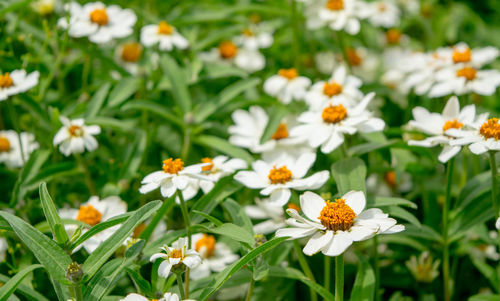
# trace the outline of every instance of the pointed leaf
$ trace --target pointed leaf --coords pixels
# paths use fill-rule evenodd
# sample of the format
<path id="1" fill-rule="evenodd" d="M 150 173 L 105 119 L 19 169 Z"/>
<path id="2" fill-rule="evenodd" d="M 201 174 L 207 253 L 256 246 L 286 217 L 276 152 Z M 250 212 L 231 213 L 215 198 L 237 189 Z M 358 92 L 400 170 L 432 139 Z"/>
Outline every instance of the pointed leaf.
<path id="1" fill-rule="evenodd" d="M 13 294 L 16 289 L 21 282 L 24 278 L 25 277 L 34 270 L 43 266 L 39 264 L 37 264 L 26 267 L 20 271 L 9 280 L 0 287 L 0 300 L 7 300 L 8 297 Z"/>
<path id="2" fill-rule="evenodd" d="M 47 187 L 45 181 L 39 185 L 39 193 L 42 206 L 45 217 L 57 242 L 63 246 L 69 239 L 69 238 L 65 230 L 60 217 L 59 216 L 55 205 L 51 197 L 48 192 Z"/>

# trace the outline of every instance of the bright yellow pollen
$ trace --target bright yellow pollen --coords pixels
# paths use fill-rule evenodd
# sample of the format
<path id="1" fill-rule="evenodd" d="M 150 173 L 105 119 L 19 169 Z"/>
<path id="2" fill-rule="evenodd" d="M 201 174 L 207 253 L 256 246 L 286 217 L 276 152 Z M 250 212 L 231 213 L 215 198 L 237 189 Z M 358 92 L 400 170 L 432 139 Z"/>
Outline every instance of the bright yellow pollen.
<path id="1" fill-rule="evenodd" d="M 321 210 L 319 219 L 322 225 L 326 227 L 329 230 L 336 231 L 340 230 L 345 231 L 350 229 L 354 222 L 356 215 L 352 209 L 346 204 L 344 199 L 337 199 L 333 202 L 327 201 L 326 206 Z"/>
<path id="2" fill-rule="evenodd" d="M 289 80 L 291 80 L 297 77 L 298 77 L 298 73 L 296 69 L 295 68 L 292 68 L 288 69 L 280 69 L 279 71 L 279 75 L 288 79 Z"/>
<path id="3" fill-rule="evenodd" d="M 158 34 L 169 35 L 171 35 L 172 34 L 174 30 L 172 26 L 165 21 L 161 21 L 158 26 Z"/>
<path id="4" fill-rule="evenodd" d="M 80 126 L 76 125 L 71 125 L 68 130 L 70 136 L 75 137 L 79 137 L 83 136 L 83 130 Z"/>
<path id="5" fill-rule="evenodd" d="M 91 22 L 98 24 L 100 26 L 106 25 L 108 22 L 109 21 L 108 16 L 105 9 L 103 8 L 101 9 L 97 9 L 93 10 L 90 14 L 90 18 Z"/>
<path id="6" fill-rule="evenodd" d="M 92 226 L 93 226 L 101 222 L 102 216 L 102 214 L 95 208 L 91 205 L 82 205 L 79 210 L 76 219 L 77 220 L 84 222 Z"/>
<path id="7" fill-rule="evenodd" d="M 7 72 L 2 75 L 0 75 L 0 88 L 8 88 L 14 85 L 12 78 L 10 77 L 10 73 Z"/>
<path id="8" fill-rule="evenodd" d="M 289 203 L 288 205 L 288 209 L 293 209 L 297 211 L 298 212 L 300 211 L 300 207 L 297 205 L 293 203 Z"/>
<path id="9" fill-rule="evenodd" d="M 211 158 L 205 157 L 207 158 L 202 158 L 202 163 L 210 163 L 209 165 L 202 167 L 202 171 L 208 171 L 212 170 L 213 166 L 214 168 L 213 160 Z"/>
<path id="10" fill-rule="evenodd" d="M 171 251 L 170 256 L 172 258 L 179 258 L 183 259 L 183 254 L 182 249 L 175 249 Z"/>
<path id="11" fill-rule="evenodd" d="M 163 167 L 162 165 L 163 170 L 165 173 L 176 174 L 180 171 L 182 171 L 184 167 L 184 163 L 182 160 L 178 158 L 174 160 L 171 158 L 170 158 L 163 161 Z"/>
<path id="12" fill-rule="evenodd" d="M 351 48 L 347 48 L 346 51 L 347 59 L 350 65 L 353 66 L 360 66 L 362 63 L 362 59 L 359 55 L 356 50 Z"/>
<path id="13" fill-rule="evenodd" d="M 131 63 L 139 61 L 142 51 L 140 44 L 133 42 L 129 43 L 127 43 L 123 45 L 122 50 L 121 57 L 123 61 L 127 62 L 131 62 Z"/>
<path id="14" fill-rule="evenodd" d="M 385 34 L 386 40 L 388 44 L 399 44 L 402 34 L 400 30 L 398 29 L 389 29 Z"/>
<path id="15" fill-rule="evenodd" d="M 216 242 L 215 237 L 211 235 L 203 234 L 202 238 L 201 238 L 196 242 L 195 246 L 195 250 L 201 254 L 201 251 L 203 251 L 203 257 L 208 258 L 212 256 L 213 256 L 215 249 Z"/>
<path id="16" fill-rule="evenodd" d="M 459 129 L 463 127 L 464 125 L 464 124 L 460 122 L 456 119 L 454 119 L 452 120 L 446 121 L 444 125 L 443 126 L 443 132 L 445 132 L 449 129 L 453 128 L 455 129 Z"/>
<path id="17" fill-rule="evenodd" d="M 323 87 L 323 93 L 328 96 L 331 97 L 340 94 L 342 91 L 342 86 L 339 84 L 335 82 L 330 83 L 326 82 Z"/>
<path id="18" fill-rule="evenodd" d="M 480 134 L 486 139 L 493 138 L 496 140 L 500 140 L 500 124 L 498 123 L 499 119 L 497 118 L 489 118 L 480 128 Z"/>
<path id="19" fill-rule="evenodd" d="M 343 105 L 341 104 L 340 104 L 335 106 L 331 105 L 323 109 L 322 114 L 322 119 L 327 123 L 337 123 L 345 119 L 347 115 L 347 111 Z"/>
<path id="20" fill-rule="evenodd" d="M 277 140 L 284 139 L 289 137 L 289 134 L 286 123 L 280 123 L 280 124 L 274 134 L 272 135 L 272 139 Z"/>
<path id="21" fill-rule="evenodd" d="M 456 63 L 463 63 L 470 62 L 471 58 L 471 52 L 470 48 L 466 48 L 464 51 L 460 51 L 456 49 L 453 51 L 452 58 L 455 64 Z"/>
<path id="22" fill-rule="evenodd" d="M 4 136 L 0 136 L 0 153 L 2 152 L 6 152 L 10 151 L 11 145 L 10 146 L 10 141 L 5 137 Z"/>
<path id="23" fill-rule="evenodd" d="M 219 48 L 219 52 L 222 58 L 227 59 L 233 58 L 236 54 L 238 50 L 237 46 L 233 43 L 230 41 L 224 41 L 222 42 L 221 42 L 218 48 Z"/>
<path id="24" fill-rule="evenodd" d="M 472 80 L 476 78 L 476 73 L 477 73 L 476 69 L 469 67 L 465 67 L 461 69 L 459 69 L 456 73 L 456 75 L 460 77 L 465 77 L 468 81 Z"/>
<path id="25" fill-rule="evenodd" d="M 389 171 L 384 174 L 384 179 L 388 186 L 392 188 L 395 188 L 397 185 L 396 179 L 396 175 L 395 171 Z"/>
<path id="26" fill-rule="evenodd" d="M 274 166 L 270 171 L 268 177 L 269 181 L 270 180 L 271 184 L 284 184 L 287 182 L 291 181 L 292 177 L 292 172 L 285 166 L 279 167 L 281 168 L 276 168 L 276 166 Z"/>
<path id="27" fill-rule="evenodd" d="M 133 231 L 133 238 L 138 238 L 142 233 L 145 229 L 146 228 L 146 224 L 142 223 L 138 225 Z"/>
<path id="28" fill-rule="evenodd" d="M 339 10 L 343 10 L 344 8 L 344 1 L 342 0 L 329 0 L 326 5 L 326 8 L 330 10 L 336 11 Z"/>

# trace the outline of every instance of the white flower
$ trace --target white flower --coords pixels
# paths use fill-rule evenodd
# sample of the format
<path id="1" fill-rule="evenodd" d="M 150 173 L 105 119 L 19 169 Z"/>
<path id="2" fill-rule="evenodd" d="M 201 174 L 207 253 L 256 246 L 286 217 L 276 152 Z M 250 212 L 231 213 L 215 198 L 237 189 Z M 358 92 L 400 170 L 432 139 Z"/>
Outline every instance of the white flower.
<path id="1" fill-rule="evenodd" d="M 59 216 L 62 218 L 78 220 L 91 226 L 91 227 L 108 220 L 113 217 L 127 212 L 127 204 L 117 196 L 111 196 L 101 200 L 96 196 L 91 196 L 87 202 L 81 205 L 79 209 L 65 208 L 59 210 Z M 120 227 L 120 225 L 116 225 L 100 232 L 86 240 L 82 245 L 88 253 L 92 253 L 99 245 L 115 233 Z M 78 227 L 75 225 L 65 225 L 65 228 L 69 235 L 71 236 Z M 73 251 L 74 252 L 78 251 L 81 245 Z M 89 230 L 85 229 L 81 231 L 84 233 Z"/>
<path id="2" fill-rule="evenodd" d="M 125 298 L 121 299 L 121 301 L 149 301 L 151 300 L 141 295 L 134 293 L 130 293 L 132 294 L 128 294 Z M 173 293 L 165 293 L 163 297 L 159 299 L 155 299 L 153 300 L 162 301 L 180 301 L 180 297 L 177 294 Z M 189 299 L 185 299 L 182 301 L 193 301 L 195 300 Z"/>
<path id="3" fill-rule="evenodd" d="M 488 46 L 489 47 L 471 49 L 466 43 L 461 42 L 457 44 L 452 47 L 446 47 L 438 48 L 435 53 L 434 56 L 444 60 L 447 65 L 459 64 L 461 67 L 470 66 L 468 67 L 480 68 L 487 64 L 492 62 L 499 56 L 500 52 L 496 47 Z"/>
<path id="4" fill-rule="evenodd" d="M 500 124 L 498 118 L 491 118 L 485 121 L 487 114 L 482 114 L 473 125 L 471 125 L 472 130 L 467 130 L 451 129 L 446 133 L 448 134 L 456 138 L 456 139 L 450 142 L 450 145 L 455 146 L 467 145 L 473 154 L 482 154 L 488 151 L 500 151 Z"/>
<path id="5" fill-rule="evenodd" d="M 285 205 L 288 201 L 291 195 L 291 189 L 295 190 L 318 189 L 329 179 L 329 171 L 324 171 L 318 172 L 308 177 L 304 177 L 315 161 L 316 157 L 316 153 L 304 153 L 298 159 L 284 154 L 269 162 L 259 160 L 252 163 L 253 171 L 241 171 L 236 174 L 234 178 L 246 186 L 253 189 L 262 189 L 260 193 L 266 196 L 270 196 L 270 202 L 279 205 Z"/>
<path id="6" fill-rule="evenodd" d="M 499 217 L 496 221 L 495 226 L 497 230 L 500 230 L 500 219 Z"/>
<path id="7" fill-rule="evenodd" d="M 0 101 L 7 99 L 10 96 L 25 92 L 38 84 L 39 73 L 38 71 L 34 71 L 29 74 L 24 70 L 13 70 L 11 73 L 7 72 L 3 74 L 0 74 Z"/>
<path id="8" fill-rule="evenodd" d="M 97 135 L 101 132 L 101 128 L 96 125 L 91 125 L 89 126 L 85 125 L 85 120 L 82 118 L 71 120 L 64 116 L 60 116 L 60 120 L 63 126 L 53 138 L 53 145 L 55 146 L 59 145 L 60 152 L 66 156 L 72 154 L 83 153 L 86 149 L 89 151 L 94 151 L 98 146 L 98 141 L 92 136 Z"/>
<path id="9" fill-rule="evenodd" d="M 320 6 L 316 6 L 317 14 L 308 18 L 308 27 L 312 28 L 321 26 L 328 25 L 331 30 L 338 31 L 343 30 L 352 35 L 357 34 L 360 30 L 360 24 L 359 20 L 365 17 L 366 9 L 363 8 L 364 2 L 353 0 L 330 0 L 326 1 L 317 1 L 323 4 Z M 315 18 L 318 20 L 309 23 L 310 18 Z"/>
<path id="10" fill-rule="evenodd" d="M 338 55 L 333 52 L 329 51 L 322 51 L 324 52 L 319 52 L 315 54 L 314 61 L 315 59 L 316 68 L 322 73 L 331 75 L 337 65 L 340 64 L 340 60 L 338 57 Z"/>
<path id="11" fill-rule="evenodd" d="M 0 131 L 0 163 L 5 163 L 8 167 L 13 168 L 17 168 L 23 166 L 24 162 L 28 160 L 31 153 L 35 150 L 39 148 L 39 144 L 35 140 L 34 134 L 23 132 L 20 134 L 21 142 L 21 146 L 19 143 L 19 139 L 18 135 L 15 131 L 11 130 L 5 131 Z M 22 145 L 22 154 L 21 151 L 21 147 Z"/>
<path id="12" fill-rule="evenodd" d="M 56 0 L 38 0 L 31 3 L 31 6 L 34 11 L 41 15 L 47 15 L 51 14 L 54 10 L 54 7 L 56 3 Z"/>
<path id="13" fill-rule="evenodd" d="M 141 58 L 142 54 L 142 48 L 140 44 L 135 42 L 128 42 L 120 45 L 116 47 L 115 56 L 115 61 L 132 75 L 138 75 L 139 71 L 139 62 Z"/>
<path id="14" fill-rule="evenodd" d="M 370 112 L 366 111 L 367 106 L 375 94 L 372 92 L 363 98 L 361 102 L 353 107 L 345 107 L 341 104 L 336 105 L 330 104 L 321 111 L 312 110 L 304 113 L 297 120 L 302 123 L 292 129 L 290 135 L 293 137 L 298 137 L 307 142 L 311 148 L 316 148 L 320 146 L 323 153 L 330 153 L 344 142 L 344 134 L 352 135 L 359 131 L 364 133 L 369 132 L 379 131 L 383 129 L 385 125 L 384 120 L 372 116 Z"/>
<path id="15" fill-rule="evenodd" d="M 159 49 L 166 51 L 171 51 L 175 48 L 181 49 L 185 49 L 189 46 L 189 42 L 176 30 L 176 28 L 164 21 L 162 21 L 158 24 L 153 24 L 144 26 L 141 30 L 141 42 L 144 46 L 149 47 L 158 44 Z"/>
<path id="16" fill-rule="evenodd" d="M 200 53 L 200 59 L 207 62 L 213 62 L 230 65 L 233 64 L 238 67 L 250 73 L 255 72 L 261 70 L 265 67 L 265 57 L 257 50 L 248 49 L 244 48 L 238 48 L 233 42 L 229 41 L 224 41 L 220 43 L 219 48 L 213 48 L 208 52 Z"/>
<path id="17" fill-rule="evenodd" d="M 271 202 L 267 199 L 261 201 L 260 199 L 255 199 L 256 205 L 248 205 L 244 207 L 245 213 L 252 219 L 265 220 L 253 226 L 253 230 L 255 234 L 268 234 L 273 233 L 277 230 L 286 226 L 285 220 L 285 212 L 282 206 Z"/>
<path id="18" fill-rule="evenodd" d="M 94 2 L 88 3 L 82 6 L 76 2 L 71 2 L 64 7 L 70 13 L 69 23 L 65 17 L 59 18 L 58 25 L 63 28 L 68 30 L 69 36 L 78 38 L 87 36 L 91 42 L 100 44 L 109 42 L 116 38 L 123 38 L 133 33 L 133 26 L 137 19 L 135 13 L 130 9 L 123 9 L 116 5 L 105 6 L 102 2 Z"/>
<path id="19" fill-rule="evenodd" d="M 6 257 L 6 253 L 8 249 L 8 245 L 7 241 L 4 237 L 0 237 L 0 262 L 2 262 L 4 261 Z"/>
<path id="20" fill-rule="evenodd" d="M 201 233 L 192 235 L 192 243 L 195 249 L 200 255 L 202 259 L 201 264 L 191 270 L 190 274 L 190 278 L 195 280 L 207 277 L 213 272 L 215 273 L 220 272 L 226 268 L 229 265 L 239 259 L 238 255 L 233 253 L 229 247 L 224 242 L 216 242 L 214 236 L 205 234 L 199 234 Z"/>
<path id="21" fill-rule="evenodd" d="M 175 194 L 177 190 L 181 190 L 184 200 L 188 200 L 195 196 L 199 189 L 199 180 L 211 181 L 211 179 L 202 175 L 202 167 L 210 165 L 207 163 L 196 164 L 184 167 L 184 162 L 180 159 L 174 159 L 170 158 L 163 161 L 163 170 L 154 172 L 146 176 L 141 183 L 142 185 L 139 190 L 142 194 L 148 193 L 158 188 L 160 188 L 163 197 L 170 197 Z"/>
<path id="22" fill-rule="evenodd" d="M 303 76 L 299 76 L 297 71 L 294 67 L 290 69 L 280 69 L 278 74 L 272 76 L 265 81 L 263 88 L 266 93 L 271 96 L 275 97 L 283 103 L 288 104 L 293 100 L 302 100 L 304 97 L 307 89 L 311 84 L 311 80 Z"/>
<path id="23" fill-rule="evenodd" d="M 214 186 L 217 181 L 224 177 L 234 173 L 236 171 L 242 169 L 246 169 L 248 165 L 244 160 L 237 158 L 230 159 L 226 156 L 217 156 L 213 158 L 203 158 L 201 163 L 208 163 L 208 165 L 202 167 L 202 175 L 203 175 L 211 180 L 200 180 L 200 187 L 204 193 L 208 193 Z"/>
<path id="24" fill-rule="evenodd" d="M 167 278 L 170 273 L 172 268 L 176 268 L 184 270 L 185 267 L 192 269 L 198 266 L 201 262 L 201 257 L 195 250 L 186 248 L 188 243 L 187 238 L 181 238 L 173 243 L 171 248 L 165 245 L 161 248 L 163 252 L 159 253 L 156 253 L 151 256 L 150 261 L 153 262 L 160 257 L 163 260 L 158 268 L 158 274 L 160 277 Z"/>
<path id="25" fill-rule="evenodd" d="M 442 145 L 443 149 L 438 158 L 440 162 L 445 163 L 461 151 L 461 146 L 453 145 L 449 143 L 454 140 L 454 137 L 448 135 L 447 132 L 450 129 L 460 129 L 471 126 L 475 123 L 476 113 L 475 105 L 468 105 L 461 110 L 457 96 L 453 96 L 448 101 L 442 113 L 431 113 L 426 109 L 422 107 L 415 107 L 412 111 L 415 120 L 411 120 L 408 124 L 412 127 L 422 131 L 431 136 L 423 140 L 412 140 L 408 141 L 409 145 L 428 147 L 433 147 L 437 145 Z"/>
<path id="26" fill-rule="evenodd" d="M 347 48 L 346 51 L 348 63 L 350 65 L 352 74 L 362 79 L 366 82 L 372 82 L 376 79 L 380 63 L 379 56 L 371 51 L 363 47 L 359 47 L 355 48 Z"/>
<path id="27" fill-rule="evenodd" d="M 245 29 L 241 35 L 235 37 L 233 41 L 237 46 L 250 50 L 257 50 L 263 48 L 267 48 L 271 46 L 273 42 L 273 38 L 272 33 L 261 30 L 256 26 L 252 27 L 254 28 L 249 28 Z"/>
<path id="28" fill-rule="evenodd" d="M 370 2 L 366 5 L 366 14 L 368 17 L 367 19 L 372 25 L 387 28 L 395 27 L 399 25 L 400 21 L 401 13 L 400 9 L 398 8 L 392 0 L 378 0 L 380 1 Z"/>
<path id="29" fill-rule="evenodd" d="M 337 256 L 341 254 L 355 241 L 362 241 L 370 238 L 377 234 L 388 234 L 400 232 L 404 230 L 404 225 L 397 225 L 396 220 L 390 218 L 379 209 L 375 208 L 364 210 L 366 203 L 365 194 L 360 191 L 351 191 L 333 202 L 327 202 L 315 193 L 307 192 L 300 196 L 300 200 L 301 208 L 305 215 L 303 218 L 295 209 L 287 209 L 287 213 L 292 216 L 286 222 L 293 227 L 277 230 L 276 237 L 290 237 L 294 239 L 305 237 L 311 237 L 302 251 L 307 255 L 312 255 L 320 251 L 325 255 L 330 256 Z"/>
<path id="30" fill-rule="evenodd" d="M 462 67 L 459 65 L 455 65 L 455 66 L 443 69 L 436 73 L 436 83 L 429 92 L 429 97 L 439 97 L 451 94 L 461 95 L 471 93 L 476 93 L 480 95 L 493 95 L 500 84 L 500 72 L 496 70 L 479 70 L 468 66 Z"/>

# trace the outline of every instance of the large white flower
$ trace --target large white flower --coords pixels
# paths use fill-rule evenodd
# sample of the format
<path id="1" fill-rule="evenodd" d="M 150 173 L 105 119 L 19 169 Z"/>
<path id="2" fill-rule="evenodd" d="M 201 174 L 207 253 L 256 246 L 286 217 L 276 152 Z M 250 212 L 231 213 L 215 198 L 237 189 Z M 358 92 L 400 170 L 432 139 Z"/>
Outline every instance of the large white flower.
<path id="1" fill-rule="evenodd" d="M 383 129 L 385 124 L 382 119 L 373 117 L 371 113 L 366 110 L 367 105 L 373 99 L 374 93 L 371 93 L 364 97 L 360 103 L 353 107 L 345 107 L 341 104 L 336 105 L 330 104 L 320 111 L 313 110 L 306 112 L 299 116 L 298 121 L 302 123 L 292 129 L 290 135 L 293 137 L 298 137 L 307 142 L 310 147 L 316 148 L 320 146 L 323 153 L 330 153 L 344 142 L 344 134 L 352 135 L 359 131 L 364 133 L 369 132 L 379 131 Z"/>
<path id="2" fill-rule="evenodd" d="M 54 146 L 59 145 L 60 152 L 66 156 L 72 154 L 83 153 L 86 149 L 89 151 L 94 151 L 98 146 L 98 142 L 93 136 L 98 134 L 101 132 L 101 128 L 97 125 L 91 125 L 89 126 L 85 125 L 85 120 L 82 118 L 71 120 L 61 115 L 60 120 L 63 126 L 53 138 L 53 142 Z"/>
<path id="3" fill-rule="evenodd" d="M 157 259 L 161 258 L 163 260 L 158 268 L 158 274 L 160 277 L 167 278 L 170 273 L 172 268 L 182 270 L 182 271 L 187 267 L 192 269 L 198 266 L 201 262 L 201 258 L 198 252 L 192 249 L 188 249 L 188 242 L 187 238 L 181 238 L 172 244 L 172 247 L 164 246 L 161 248 L 162 252 L 153 254 L 150 259 L 151 262 L 153 262 Z"/>
<path id="4" fill-rule="evenodd" d="M 429 97 L 439 97 L 451 94 L 461 95 L 471 93 L 476 93 L 480 95 L 493 95 L 500 84 L 500 72 L 496 70 L 479 70 L 473 67 L 467 66 L 463 67 L 459 64 L 451 67 L 445 68 L 436 73 L 436 83 L 429 92 Z"/>
<path id="5" fill-rule="evenodd" d="M 496 47 L 490 46 L 482 48 L 478 48 L 472 49 L 465 43 L 462 42 L 457 44 L 452 47 L 444 47 L 436 49 L 435 56 L 440 58 L 444 58 L 446 65 L 460 64 L 463 68 L 463 66 L 468 66 L 476 68 L 480 68 L 485 65 L 495 60 L 499 56 L 500 52 Z"/>
<path id="6" fill-rule="evenodd" d="M 200 254 L 202 260 L 201 264 L 191 270 L 190 277 L 195 280 L 207 277 L 213 272 L 215 273 L 220 272 L 226 268 L 229 265 L 239 259 L 238 255 L 233 253 L 229 247 L 224 242 L 217 242 L 214 236 L 199 233 L 192 236 L 192 244 L 194 245 L 194 249 Z"/>
<path id="7" fill-rule="evenodd" d="M 456 138 L 456 139 L 450 142 L 450 145 L 455 146 L 468 145 L 469 149 L 475 154 L 482 154 L 488 151 L 500 151 L 500 125 L 499 118 L 491 118 L 485 121 L 487 114 L 483 114 L 472 126 L 472 130 L 467 130 L 451 129 L 446 133 L 448 134 Z"/>
<path id="8" fill-rule="evenodd" d="M 79 209 L 69 208 L 64 208 L 59 210 L 59 216 L 62 218 L 78 220 L 87 224 L 90 226 L 94 226 L 111 218 L 127 212 L 127 204 L 117 196 L 111 196 L 101 200 L 96 196 L 91 196 L 87 202 L 81 205 Z M 103 242 L 115 233 L 120 228 L 120 224 L 106 229 L 89 238 L 82 244 L 87 252 L 91 253 Z M 78 227 L 75 225 L 65 225 L 65 228 L 69 235 L 71 236 Z M 81 245 L 74 250 L 75 251 L 79 250 Z M 82 232 L 84 233 L 89 230 L 85 229 Z"/>
<path id="9" fill-rule="evenodd" d="M 304 153 L 298 159 L 285 154 L 277 157 L 272 161 L 268 162 L 261 160 L 255 161 L 252 165 L 253 171 L 241 171 L 236 174 L 234 178 L 246 186 L 253 189 L 262 189 L 260 193 L 266 196 L 270 196 L 270 202 L 280 205 L 285 205 L 288 201 L 291 195 L 291 189 L 295 190 L 318 189 L 329 179 L 329 171 L 324 171 L 318 172 L 308 177 L 304 177 L 317 158 L 315 153 Z"/>
<path id="10" fill-rule="evenodd" d="M 273 42 L 273 37 L 271 32 L 265 31 L 256 26 L 251 27 L 253 28 L 248 28 L 244 30 L 242 34 L 234 38 L 234 43 L 240 47 L 251 50 L 257 50 L 263 48 L 267 48 L 271 46 Z"/>
<path id="11" fill-rule="evenodd" d="M 125 298 L 121 299 L 121 301 L 149 301 L 151 300 L 141 295 L 134 293 L 130 293 L 132 294 L 128 294 Z M 180 298 L 177 294 L 173 293 L 165 293 L 162 298 L 158 299 L 154 299 L 152 300 L 163 301 L 178 301 L 182 300 Z M 185 299 L 181 301 L 195 301 L 192 299 Z"/>
<path id="12" fill-rule="evenodd" d="M 275 97 L 279 100 L 285 104 L 289 104 L 293 100 L 302 100 L 306 93 L 307 88 L 311 85 L 311 81 L 308 77 L 300 76 L 295 68 L 289 69 L 280 69 L 278 74 L 272 76 L 265 81 L 263 88 L 266 93 L 271 96 Z"/>
<path id="13" fill-rule="evenodd" d="M 141 30 L 141 42 L 144 46 L 149 47 L 158 44 L 159 50 L 171 51 L 175 47 L 179 49 L 185 49 L 189 46 L 189 42 L 176 30 L 176 28 L 164 21 L 162 21 L 158 24 L 153 24 L 144 26 Z"/>
<path id="14" fill-rule="evenodd" d="M 277 230 L 286 226 L 285 211 L 281 205 L 270 202 L 269 199 L 262 200 L 255 198 L 255 205 L 248 205 L 244 207 L 245 213 L 252 219 L 262 220 L 262 221 L 254 225 L 253 229 L 254 233 L 259 234 L 268 234 L 273 233 Z M 292 208 L 293 203 L 289 203 L 289 208 Z"/>
<path id="15" fill-rule="evenodd" d="M 13 70 L 11 73 L 7 72 L 3 74 L 0 74 L 0 101 L 7 99 L 10 96 L 25 92 L 38 84 L 39 73 L 38 71 L 34 71 L 29 74 L 24 70 Z"/>
<path id="16" fill-rule="evenodd" d="M 218 48 L 214 48 L 207 52 L 200 53 L 200 59 L 207 62 L 214 62 L 229 65 L 234 65 L 250 73 L 264 69 L 265 65 L 265 57 L 257 50 L 252 49 L 240 48 L 231 41 L 224 41 L 219 44 Z"/>
<path id="17" fill-rule="evenodd" d="M 360 191 L 350 191 L 334 202 L 326 201 L 316 194 L 311 192 L 306 192 L 300 196 L 300 200 L 301 208 L 306 217 L 302 217 L 295 209 L 287 209 L 287 213 L 292 217 L 286 221 L 292 228 L 279 229 L 275 235 L 279 237 L 290 237 L 294 239 L 305 237 L 311 237 L 302 251 L 307 255 L 312 255 L 320 251 L 325 255 L 330 256 L 337 256 L 341 254 L 355 241 L 362 241 L 370 238 L 377 234 L 388 234 L 400 232 L 404 230 L 404 225 L 397 225 L 396 220 L 390 218 L 378 208 L 373 208 L 365 210 L 366 201 L 364 193 Z"/>
<path id="18" fill-rule="evenodd" d="M 202 175 L 203 175 L 211 180 L 200 180 L 200 187 L 204 193 L 208 193 L 214 186 L 217 181 L 224 177 L 232 174 L 238 170 L 242 169 L 246 169 L 248 165 L 244 160 L 237 158 L 230 159 L 226 156 L 217 156 L 213 158 L 203 158 L 202 161 L 204 163 L 208 163 L 208 165 L 202 167 Z"/>
<path id="19" fill-rule="evenodd" d="M 138 75 L 139 71 L 139 62 L 141 58 L 143 50 L 141 44 L 134 42 L 129 42 L 121 44 L 117 47 L 115 51 L 115 61 L 132 75 Z"/>
<path id="20" fill-rule="evenodd" d="M 313 9 L 316 10 L 316 14 L 309 14 L 308 19 L 308 27 L 313 28 L 328 25 L 331 30 L 338 31 L 343 30 L 352 35 L 357 34 L 360 30 L 360 24 L 359 19 L 366 18 L 366 9 L 363 8 L 364 2 L 353 0 L 329 0 L 327 1 L 317 1 L 322 4 L 315 5 Z M 311 18 L 317 18 L 317 21 L 312 21 Z"/>
<path id="21" fill-rule="evenodd" d="M 137 19 L 135 13 L 130 9 L 123 9 L 116 5 L 107 6 L 100 2 L 94 2 L 88 3 L 82 6 L 76 2 L 71 2 L 64 7 L 70 13 L 69 23 L 65 16 L 59 19 L 58 24 L 61 27 L 68 30 L 69 35 L 76 38 L 88 36 L 90 41 L 98 44 L 110 42 L 115 38 L 123 38 L 133 33 L 133 26 Z"/>
<path id="22" fill-rule="evenodd" d="M 366 13 L 365 13 L 368 17 L 367 19 L 372 25 L 387 28 L 389 28 L 398 26 L 400 22 L 401 12 L 393 0 L 380 0 L 373 2 L 369 2 L 366 6 Z"/>
<path id="23" fill-rule="evenodd" d="M 8 130 L 6 131 L 0 131 L 0 163 L 5 163 L 8 167 L 13 168 L 17 168 L 23 166 L 24 162 L 28 160 L 31 153 L 35 150 L 39 148 L 39 144 L 35 140 L 34 134 L 23 132 L 20 134 L 21 142 L 20 146 L 18 134 L 12 130 Z M 21 145 L 22 147 L 22 154 L 21 151 Z"/>

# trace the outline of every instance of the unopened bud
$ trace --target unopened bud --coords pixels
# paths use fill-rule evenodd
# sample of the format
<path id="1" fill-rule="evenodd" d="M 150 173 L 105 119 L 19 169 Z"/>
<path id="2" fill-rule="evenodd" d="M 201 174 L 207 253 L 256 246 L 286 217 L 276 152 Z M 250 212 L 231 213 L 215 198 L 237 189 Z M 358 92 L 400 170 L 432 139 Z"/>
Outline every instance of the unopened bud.
<path id="1" fill-rule="evenodd" d="M 81 265 L 75 262 L 74 262 L 70 264 L 66 270 L 66 278 L 69 280 L 74 283 L 78 283 L 79 282 L 83 279 L 84 273 Z"/>

